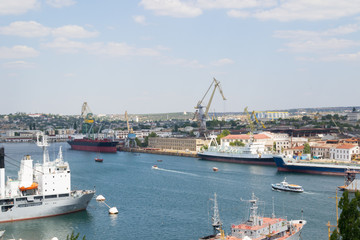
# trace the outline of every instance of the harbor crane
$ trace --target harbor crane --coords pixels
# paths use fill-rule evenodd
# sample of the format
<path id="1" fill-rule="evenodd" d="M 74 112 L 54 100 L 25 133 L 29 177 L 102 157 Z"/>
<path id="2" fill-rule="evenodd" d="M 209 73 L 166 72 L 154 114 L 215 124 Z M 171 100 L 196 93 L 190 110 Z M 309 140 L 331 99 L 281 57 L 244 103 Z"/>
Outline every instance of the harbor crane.
<path id="1" fill-rule="evenodd" d="M 250 130 L 250 135 L 253 135 L 253 133 L 255 130 L 255 126 L 253 121 L 252 118 L 253 117 L 258 125 L 262 125 L 260 126 L 265 129 L 266 127 L 256 116 L 255 111 L 254 110 L 251 114 L 248 112 L 248 108 L 247 106 L 244 110 L 244 111 L 246 114 L 248 119 Z"/>
<path id="2" fill-rule="evenodd" d="M 214 78 L 208 89 L 202 98 L 197 104 L 195 107 L 196 111 L 195 113 L 195 117 L 199 123 L 199 128 L 200 136 L 204 136 L 205 135 L 207 130 L 206 125 L 206 121 L 208 117 L 208 113 L 214 96 L 216 89 L 218 88 L 223 100 L 226 100 L 220 85 L 220 84 L 221 83 Z M 203 104 L 202 106 L 204 99 L 212 87 L 214 87 L 213 88 L 209 101 L 206 106 L 205 111 L 204 108 Z"/>
<path id="3" fill-rule="evenodd" d="M 88 138 L 88 136 L 93 128 L 94 126 L 94 119 L 93 114 L 90 108 L 87 103 L 88 102 L 84 102 L 82 106 L 80 118 L 80 128 L 84 134 L 86 134 Z"/>
<path id="4" fill-rule="evenodd" d="M 136 135 L 133 130 L 129 123 L 127 111 L 125 111 L 125 117 L 127 124 L 127 126 L 128 134 L 125 141 L 125 147 L 129 147 L 127 148 L 133 147 L 137 147 L 137 144 L 135 139 L 136 137 Z"/>

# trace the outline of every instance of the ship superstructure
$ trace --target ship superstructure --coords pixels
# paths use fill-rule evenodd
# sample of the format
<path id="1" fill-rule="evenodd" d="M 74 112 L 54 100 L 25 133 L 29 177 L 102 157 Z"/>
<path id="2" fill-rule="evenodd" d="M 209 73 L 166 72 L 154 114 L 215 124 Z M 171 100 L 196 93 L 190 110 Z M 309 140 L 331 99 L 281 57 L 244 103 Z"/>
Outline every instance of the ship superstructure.
<path id="1" fill-rule="evenodd" d="M 43 162 L 34 164 L 30 155 L 26 155 L 21 161 L 20 168 L 17 178 L 8 176 L 5 185 L 5 179 L 4 148 L 1 149 L 0 158 L 0 204 L 1 208 L 0 217 L 0 222 L 5 222 L 23 220 L 53 216 L 65 214 L 78 211 L 85 210 L 93 196 L 95 192 L 92 190 L 71 190 L 71 175 L 69 163 L 64 161 L 61 148 L 60 148 L 58 156 L 54 161 L 50 161 L 47 149 L 48 145 L 46 136 L 42 135 L 40 141 L 40 134 L 37 137 L 37 145 L 43 148 Z"/>
<path id="2" fill-rule="evenodd" d="M 258 214 L 258 203 L 259 201 L 253 192 L 252 197 L 248 202 L 250 203 L 250 210 L 248 220 L 239 224 L 233 224 L 231 227 L 231 233 L 225 237 L 221 229 L 220 233 L 205 237 L 199 240 L 208 239 L 212 240 L 216 239 L 239 240 L 298 240 L 300 237 L 301 231 L 306 222 L 305 220 L 298 220 L 288 221 L 283 218 L 276 218 L 274 212 L 271 217 L 263 217 Z"/>

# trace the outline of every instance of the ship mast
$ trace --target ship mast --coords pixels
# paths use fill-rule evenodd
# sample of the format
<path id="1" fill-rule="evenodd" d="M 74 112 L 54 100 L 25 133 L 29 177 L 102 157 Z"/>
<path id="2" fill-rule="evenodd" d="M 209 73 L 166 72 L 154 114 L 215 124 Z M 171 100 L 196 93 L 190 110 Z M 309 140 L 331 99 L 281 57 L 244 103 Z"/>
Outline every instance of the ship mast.
<path id="1" fill-rule="evenodd" d="M 47 148 L 49 145 L 47 141 L 47 135 L 46 137 L 43 133 L 39 133 L 38 131 L 37 136 L 37 146 L 42 147 L 43 151 L 43 163 L 45 163 L 49 161 L 49 156 Z M 41 139 L 40 141 L 40 137 L 41 135 Z"/>
<path id="2" fill-rule="evenodd" d="M 215 235 L 220 232 L 222 225 L 222 221 L 221 223 L 219 212 L 217 200 L 217 196 L 215 192 L 214 195 L 214 200 L 213 198 L 214 204 L 213 211 L 212 224 L 214 232 L 214 236 Z"/>

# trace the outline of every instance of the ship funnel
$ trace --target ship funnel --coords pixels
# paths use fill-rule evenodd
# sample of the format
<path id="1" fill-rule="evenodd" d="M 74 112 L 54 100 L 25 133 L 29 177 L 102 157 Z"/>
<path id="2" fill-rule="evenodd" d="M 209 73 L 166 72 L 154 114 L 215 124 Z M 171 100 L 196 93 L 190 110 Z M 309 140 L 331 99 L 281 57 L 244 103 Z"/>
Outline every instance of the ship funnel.
<path id="1" fill-rule="evenodd" d="M 0 148 L 0 190 L 1 198 L 5 198 L 5 164 L 4 157 L 5 159 L 4 147 Z"/>

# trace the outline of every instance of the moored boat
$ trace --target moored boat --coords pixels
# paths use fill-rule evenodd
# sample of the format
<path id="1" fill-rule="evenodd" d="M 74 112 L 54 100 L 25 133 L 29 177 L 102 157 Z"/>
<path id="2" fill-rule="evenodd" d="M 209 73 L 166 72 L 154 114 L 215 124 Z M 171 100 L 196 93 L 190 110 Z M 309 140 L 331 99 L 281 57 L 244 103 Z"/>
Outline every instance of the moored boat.
<path id="1" fill-rule="evenodd" d="M 292 184 L 288 184 L 290 183 L 286 182 L 286 177 L 282 182 L 274 184 L 271 184 L 273 190 L 287 191 L 300 193 L 304 191 L 302 187 L 303 186 Z"/>
<path id="2" fill-rule="evenodd" d="M 71 149 L 75 150 L 86 151 L 97 152 L 116 153 L 117 151 L 117 146 L 118 142 L 110 139 L 100 139 L 83 138 L 79 139 L 71 139 L 66 142 L 71 146 Z"/>
<path id="3" fill-rule="evenodd" d="M 216 137 L 211 135 L 211 140 L 207 149 L 199 152 L 197 154 L 201 159 L 210 161 L 214 161 L 225 162 L 246 164 L 265 165 L 271 165 L 276 166 L 273 158 L 273 154 L 266 152 L 264 144 L 255 142 L 251 142 L 243 147 L 230 146 L 226 146 L 218 145 L 216 141 Z M 215 146 L 210 145 L 215 142 Z"/>
<path id="4" fill-rule="evenodd" d="M 309 162 L 298 162 L 293 160 L 293 159 L 280 156 L 274 156 L 274 160 L 279 171 L 286 172 L 291 172 L 308 173 L 312 174 L 333 175 L 337 175 L 342 176 L 346 175 L 347 171 L 351 170 L 360 172 L 360 165 L 347 163 L 323 163 L 315 162 L 317 163 Z"/>
<path id="5" fill-rule="evenodd" d="M 252 195 L 252 199 L 247 201 L 250 203 L 250 212 L 249 216 L 247 220 L 239 224 L 233 224 L 231 227 L 231 234 L 226 235 L 222 229 L 222 224 L 218 215 L 218 209 L 217 212 L 217 216 L 212 218 L 217 220 L 213 222 L 214 234 L 198 239 L 200 240 L 206 240 L 204 239 L 213 240 L 217 239 L 238 240 L 270 240 L 299 240 L 302 229 L 307 222 L 304 220 L 298 220 L 288 221 L 283 218 L 276 218 L 274 212 L 271 217 L 264 217 L 259 215 L 257 210 L 258 208 L 258 197 L 257 199 L 253 193 Z M 217 208 L 217 203 L 215 204 L 216 208 Z M 213 213 L 216 213 L 215 209 Z"/>
<path id="6" fill-rule="evenodd" d="M 38 134 L 37 139 L 37 145 L 43 148 L 43 163 L 37 163 L 33 165 L 33 161 L 28 154 L 21 161 L 20 170 L 18 173 L 18 178 L 9 177 L 5 185 L 5 178 L 4 149 L 0 149 L 0 204 L 1 208 L 0 215 L 0 223 L 56 216 L 84 210 L 86 209 L 95 192 L 94 190 L 71 190 L 71 184 L 70 167 L 68 163 L 63 160 L 62 152 L 60 147 L 58 156 L 55 161 L 50 161 L 47 149 L 48 144 L 46 135 L 42 135 L 42 141 L 39 140 L 40 136 Z"/>

